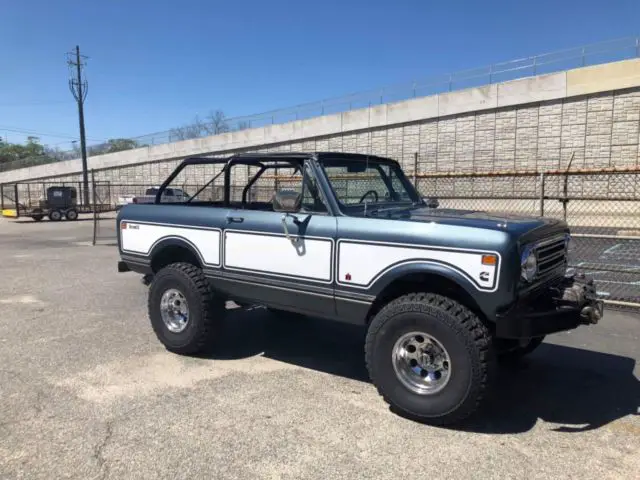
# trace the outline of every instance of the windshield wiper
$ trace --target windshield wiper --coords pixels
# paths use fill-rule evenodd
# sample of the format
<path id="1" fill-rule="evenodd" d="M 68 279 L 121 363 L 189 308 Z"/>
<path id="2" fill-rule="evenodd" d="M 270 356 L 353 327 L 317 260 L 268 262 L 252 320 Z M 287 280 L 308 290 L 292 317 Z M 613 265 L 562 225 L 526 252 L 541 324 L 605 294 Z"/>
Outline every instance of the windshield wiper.
<path id="1" fill-rule="evenodd" d="M 377 215 L 381 213 L 389 212 L 395 210 L 401 209 L 405 209 L 411 207 L 412 205 L 405 204 L 403 205 L 396 205 L 385 208 L 382 208 L 382 206 L 380 206 L 376 209 L 371 212 L 373 214 Z"/>

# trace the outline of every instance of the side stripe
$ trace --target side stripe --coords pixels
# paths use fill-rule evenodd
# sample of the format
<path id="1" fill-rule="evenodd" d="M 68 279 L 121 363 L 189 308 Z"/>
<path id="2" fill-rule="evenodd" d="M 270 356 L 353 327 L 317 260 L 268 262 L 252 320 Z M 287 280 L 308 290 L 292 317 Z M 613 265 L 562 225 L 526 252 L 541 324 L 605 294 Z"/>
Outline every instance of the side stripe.
<path id="1" fill-rule="evenodd" d="M 198 254 L 204 266 L 218 268 L 223 266 L 226 271 L 273 278 L 274 283 L 278 278 L 323 284 L 341 286 L 350 289 L 367 290 L 384 275 L 400 266 L 414 264 L 426 264 L 443 266 L 465 277 L 480 291 L 495 292 L 499 284 L 501 257 L 497 251 L 490 251 L 425 245 L 346 239 L 335 240 L 329 237 L 304 236 L 296 246 L 283 234 L 230 229 L 223 231 L 219 228 L 164 224 L 123 219 L 128 228 L 121 229 L 121 253 L 139 257 L 148 257 L 158 243 L 168 239 L 179 239 L 189 244 Z M 494 255 L 497 260 L 495 265 L 482 265 L 482 255 Z M 342 295 L 337 287 L 334 295 Z"/>

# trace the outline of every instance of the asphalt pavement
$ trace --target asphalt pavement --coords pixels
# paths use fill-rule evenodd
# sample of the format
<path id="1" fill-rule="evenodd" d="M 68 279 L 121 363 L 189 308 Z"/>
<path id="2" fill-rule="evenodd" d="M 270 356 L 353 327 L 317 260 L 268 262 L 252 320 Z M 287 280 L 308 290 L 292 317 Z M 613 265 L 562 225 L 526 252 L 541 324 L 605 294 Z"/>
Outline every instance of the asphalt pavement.
<path id="1" fill-rule="evenodd" d="M 112 246 L 91 246 L 92 221 L 33 224 L 0 220 L 0 479 L 105 478 L 327 479 L 348 478 L 528 478 L 640 479 L 640 315 L 607 310 L 602 324 L 552 336 L 520 366 L 501 369 L 491 403 L 472 421 L 455 428 L 436 428 L 417 423 L 390 412 L 367 378 L 363 360 L 363 331 L 359 328 L 316 320 L 288 323 L 260 309 L 229 309 L 225 333 L 214 352 L 195 359 L 168 354 L 155 338 L 146 316 L 146 289 L 135 274 L 116 273 L 117 250 Z"/>
<path id="2" fill-rule="evenodd" d="M 598 286 L 598 293 L 601 298 L 622 301 L 640 303 L 640 239 L 618 238 L 603 238 L 584 236 L 574 236 L 570 248 L 570 263 L 580 271 L 594 278 Z M 616 236 L 614 231 L 611 237 Z"/>

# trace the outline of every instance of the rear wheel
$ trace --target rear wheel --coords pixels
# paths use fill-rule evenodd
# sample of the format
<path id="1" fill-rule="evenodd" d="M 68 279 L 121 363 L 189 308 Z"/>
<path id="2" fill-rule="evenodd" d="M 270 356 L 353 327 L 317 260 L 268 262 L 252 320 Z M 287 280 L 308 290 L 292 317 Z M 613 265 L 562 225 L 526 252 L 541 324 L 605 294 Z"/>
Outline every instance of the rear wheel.
<path id="1" fill-rule="evenodd" d="M 35 209 L 34 209 L 31 216 L 33 220 L 37 222 L 41 221 L 44 217 L 45 216 L 43 211 L 41 209 L 37 208 Z"/>
<path id="2" fill-rule="evenodd" d="M 61 220 L 63 216 L 62 211 L 58 210 L 51 210 L 48 216 L 51 221 L 59 221 Z"/>
<path id="3" fill-rule="evenodd" d="M 385 400 L 391 407 L 426 423 L 441 425 L 455 423 L 468 417 L 479 407 L 485 396 L 493 369 L 494 357 L 490 334 L 478 317 L 465 307 L 453 300 L 439 295 L 424 293 L 412 293 L 394 300 L 381 309 L 374 318 L 367 333 L 366 348 L 366 362 L 372 381 Z"/>
<path id="4" fill-rule="evenodd" d="M 66 216 L 67 220 L 74 221 L 78 219 L 78 213 L 76 209 L 70 209 L 66 211 Z"/>
<path id="5" fill-rule="evenodd" d="M 149 290 L 148 299 L 148 311 L 153 330 L 160 341 L 168 350 L 180 354 L 194 354 L 206 349 L 219 332 L 225 312 L 225 301 L 214 294 L 201 269 L 189 263 L 174 263 L 160 270 L 154 277 Z"/>

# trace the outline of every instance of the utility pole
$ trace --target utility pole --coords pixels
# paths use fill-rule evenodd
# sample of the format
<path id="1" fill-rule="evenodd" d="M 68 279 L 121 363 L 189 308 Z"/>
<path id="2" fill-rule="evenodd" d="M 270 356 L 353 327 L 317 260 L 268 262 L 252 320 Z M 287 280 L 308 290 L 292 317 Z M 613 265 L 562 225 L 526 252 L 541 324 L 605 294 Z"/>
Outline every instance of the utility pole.
<path id="1" fill-rule="evenodd" d="M 83 107 L 88 91 L 88 84 L 86 80 L 82 78 L 82 70 L 85 64 L 87 57 L 80 54 L 79 46 L 76 46 L 75 51 L 67 53 L 67 62 L 70 72 L 69 87 L 72 94 L 76 100 L 78 105 L 78 109 L 82 163 L 83 183 L 83 203 L 85 207 L 89 207 L 89 190 L 86 143 L 85 132 L 84 111 Z"/>

